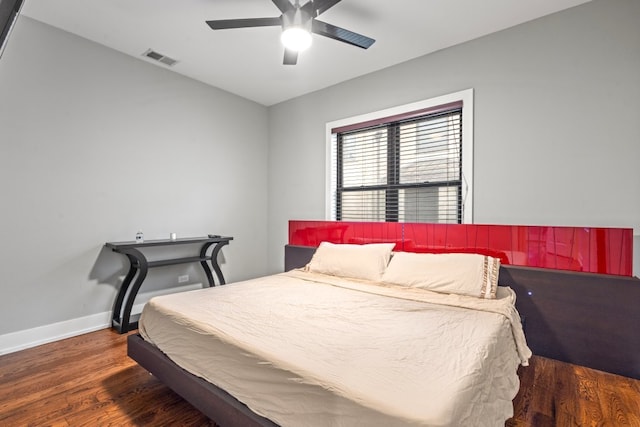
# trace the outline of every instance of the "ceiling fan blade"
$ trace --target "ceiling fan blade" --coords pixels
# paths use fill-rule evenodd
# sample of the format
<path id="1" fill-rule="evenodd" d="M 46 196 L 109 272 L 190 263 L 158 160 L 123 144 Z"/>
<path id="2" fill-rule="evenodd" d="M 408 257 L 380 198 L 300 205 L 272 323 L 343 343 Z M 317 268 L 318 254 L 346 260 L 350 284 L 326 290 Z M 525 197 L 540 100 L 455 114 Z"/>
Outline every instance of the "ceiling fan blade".
<path id="1" fill-rule="evenodd" d="M 272 1 L 276 6 L 283 14 L 294 8 L 293 4 L 288 0 L 272 0 Z"/>
<path id="2" fill-rule="evenodd" d="M 252 27 L 275 26 L 281 26 L 282 22 L 281 17 L 274 17 L 272 18 L 259 18 L 237 19 L 215 20 L 206 21 L 210 28 L 214 30 L 241 28 Z"/>
<path id="3" fill-rule="evenodd" d="M 301 8 L 314 17 L 318 16 L 327 10 L 334 6 L 342 0 L 312 0 L 305 4 Z"/>
<path id="4" fill-rule="evenodd" d="M 314 19 L 312 22 L 312 32 L 320 35 L 334 39 L 360 48 L 367 49 L 375 42 L 375 40 L 360 34 Z"/>
<path id="5" fill-rule="evenodd" d="M 298 53 L 299 52 L 288 49 L 285 49 L 283 64 L 286 65 L 296 65 L 297 61 Z"/>

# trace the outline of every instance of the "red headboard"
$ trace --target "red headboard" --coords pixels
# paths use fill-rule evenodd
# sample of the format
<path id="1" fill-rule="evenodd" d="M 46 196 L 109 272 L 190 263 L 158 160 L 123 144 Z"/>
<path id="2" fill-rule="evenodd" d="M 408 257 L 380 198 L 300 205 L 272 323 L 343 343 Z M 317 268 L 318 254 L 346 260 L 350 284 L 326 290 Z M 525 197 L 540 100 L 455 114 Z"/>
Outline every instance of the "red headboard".
<path id="1" fill-rule="evenodd" d="M 437 253 L 452 252 L 474 252 L 497 257 L 505 264 L 627 276 L 632 276 L 633 258 L 633 230 L 628 228 L 574 227 L 503 225 L 449 224 L 371 222 L 315 221 L 290 220 L 289 225 L 289 244 L 316 247 L 323 241 L 335 243 L 359 243 L 396 242 L 396 251 Z"/>

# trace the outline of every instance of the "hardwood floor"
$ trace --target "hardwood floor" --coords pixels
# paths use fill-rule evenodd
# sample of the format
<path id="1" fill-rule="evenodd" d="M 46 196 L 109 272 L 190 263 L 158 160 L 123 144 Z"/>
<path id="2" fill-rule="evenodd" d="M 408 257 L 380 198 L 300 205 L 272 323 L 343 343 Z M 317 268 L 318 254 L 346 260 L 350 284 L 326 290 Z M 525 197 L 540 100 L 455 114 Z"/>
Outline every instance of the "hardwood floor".
<path id="1" fill-rule="evenodd" d="M 168 426 L 172 425 L 189 426 L 214 426 L 216 425 L 126 356 L 126 335 L 121 335 L 110 329 L 95 332 L 7 355 L 0 356 L 0 426 Z"/>
<path id="2" fill-rule="evenodd" d="M 209 420 L 126 356 L 126 335 L 120 335 L 109 329 L 95 332 L 0 357 L 0 426 L 172 426 L 216 426 Z M 640 427 L 640 380 L 635 380 L 535 356 L 529 367 L 520 369 L 521 389 L 514 401 L 514 417 L 505 424 L 509 427 L 584 426 L 629 426 Z"/>
<path id="3" fill-rule="evenodd" d="M 521 427 L 528 426 L 539 427 L 556 426 L 560 427 L 569 426 L 605 426 L 610 427 L 627 426 L 640 427 L 640 381 L 558 361 L 534 356 L 526 368 L 520 367 L 521 388 L 514 401 L 514 417 L 506 423 L 507 427 Z"/>

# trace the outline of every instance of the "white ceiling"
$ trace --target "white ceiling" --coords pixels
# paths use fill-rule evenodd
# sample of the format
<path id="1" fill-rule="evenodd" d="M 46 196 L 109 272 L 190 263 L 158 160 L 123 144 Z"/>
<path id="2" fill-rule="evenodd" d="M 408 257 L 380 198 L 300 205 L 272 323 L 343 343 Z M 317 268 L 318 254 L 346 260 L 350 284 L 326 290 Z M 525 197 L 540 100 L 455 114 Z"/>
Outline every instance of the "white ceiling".
<path id="1" fill-rule="evenodd" d="M 283 49 L 279 40 L 281 29 L 277 27 L 250 28 L 213 31 L 205 24 L 205 20 L 280 16 L 280 12 L 270 0 L 25 0 L 22 14 L 135 57 L 268 106 L 353 78 L 546 15 L 584 3 L 589 0 L 344 0 L 320 16 L 321 20 L 376 39 L 376 43 L 368 51 L 314 34 L 311 49 L 300 54 L 297 66 L 282 65 Z M 141 55 L 149 48 L 180 61 L 170 68 Z"/>

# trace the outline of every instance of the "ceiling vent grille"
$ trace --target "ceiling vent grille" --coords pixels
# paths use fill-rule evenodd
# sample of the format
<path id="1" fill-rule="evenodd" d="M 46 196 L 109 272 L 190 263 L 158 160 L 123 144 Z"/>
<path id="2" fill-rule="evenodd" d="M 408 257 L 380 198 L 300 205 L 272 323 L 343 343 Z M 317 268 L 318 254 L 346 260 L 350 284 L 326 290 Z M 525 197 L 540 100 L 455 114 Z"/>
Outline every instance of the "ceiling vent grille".
<path id="1" fill-rule="evenodd" d="M 162 63 L 169 66 L 172 66 L 178 62 L 177 60 L 161 54 L 151 49 L 149 49 L 143 53 L 143 56 L 145 56 L 154 60 Z"/>

